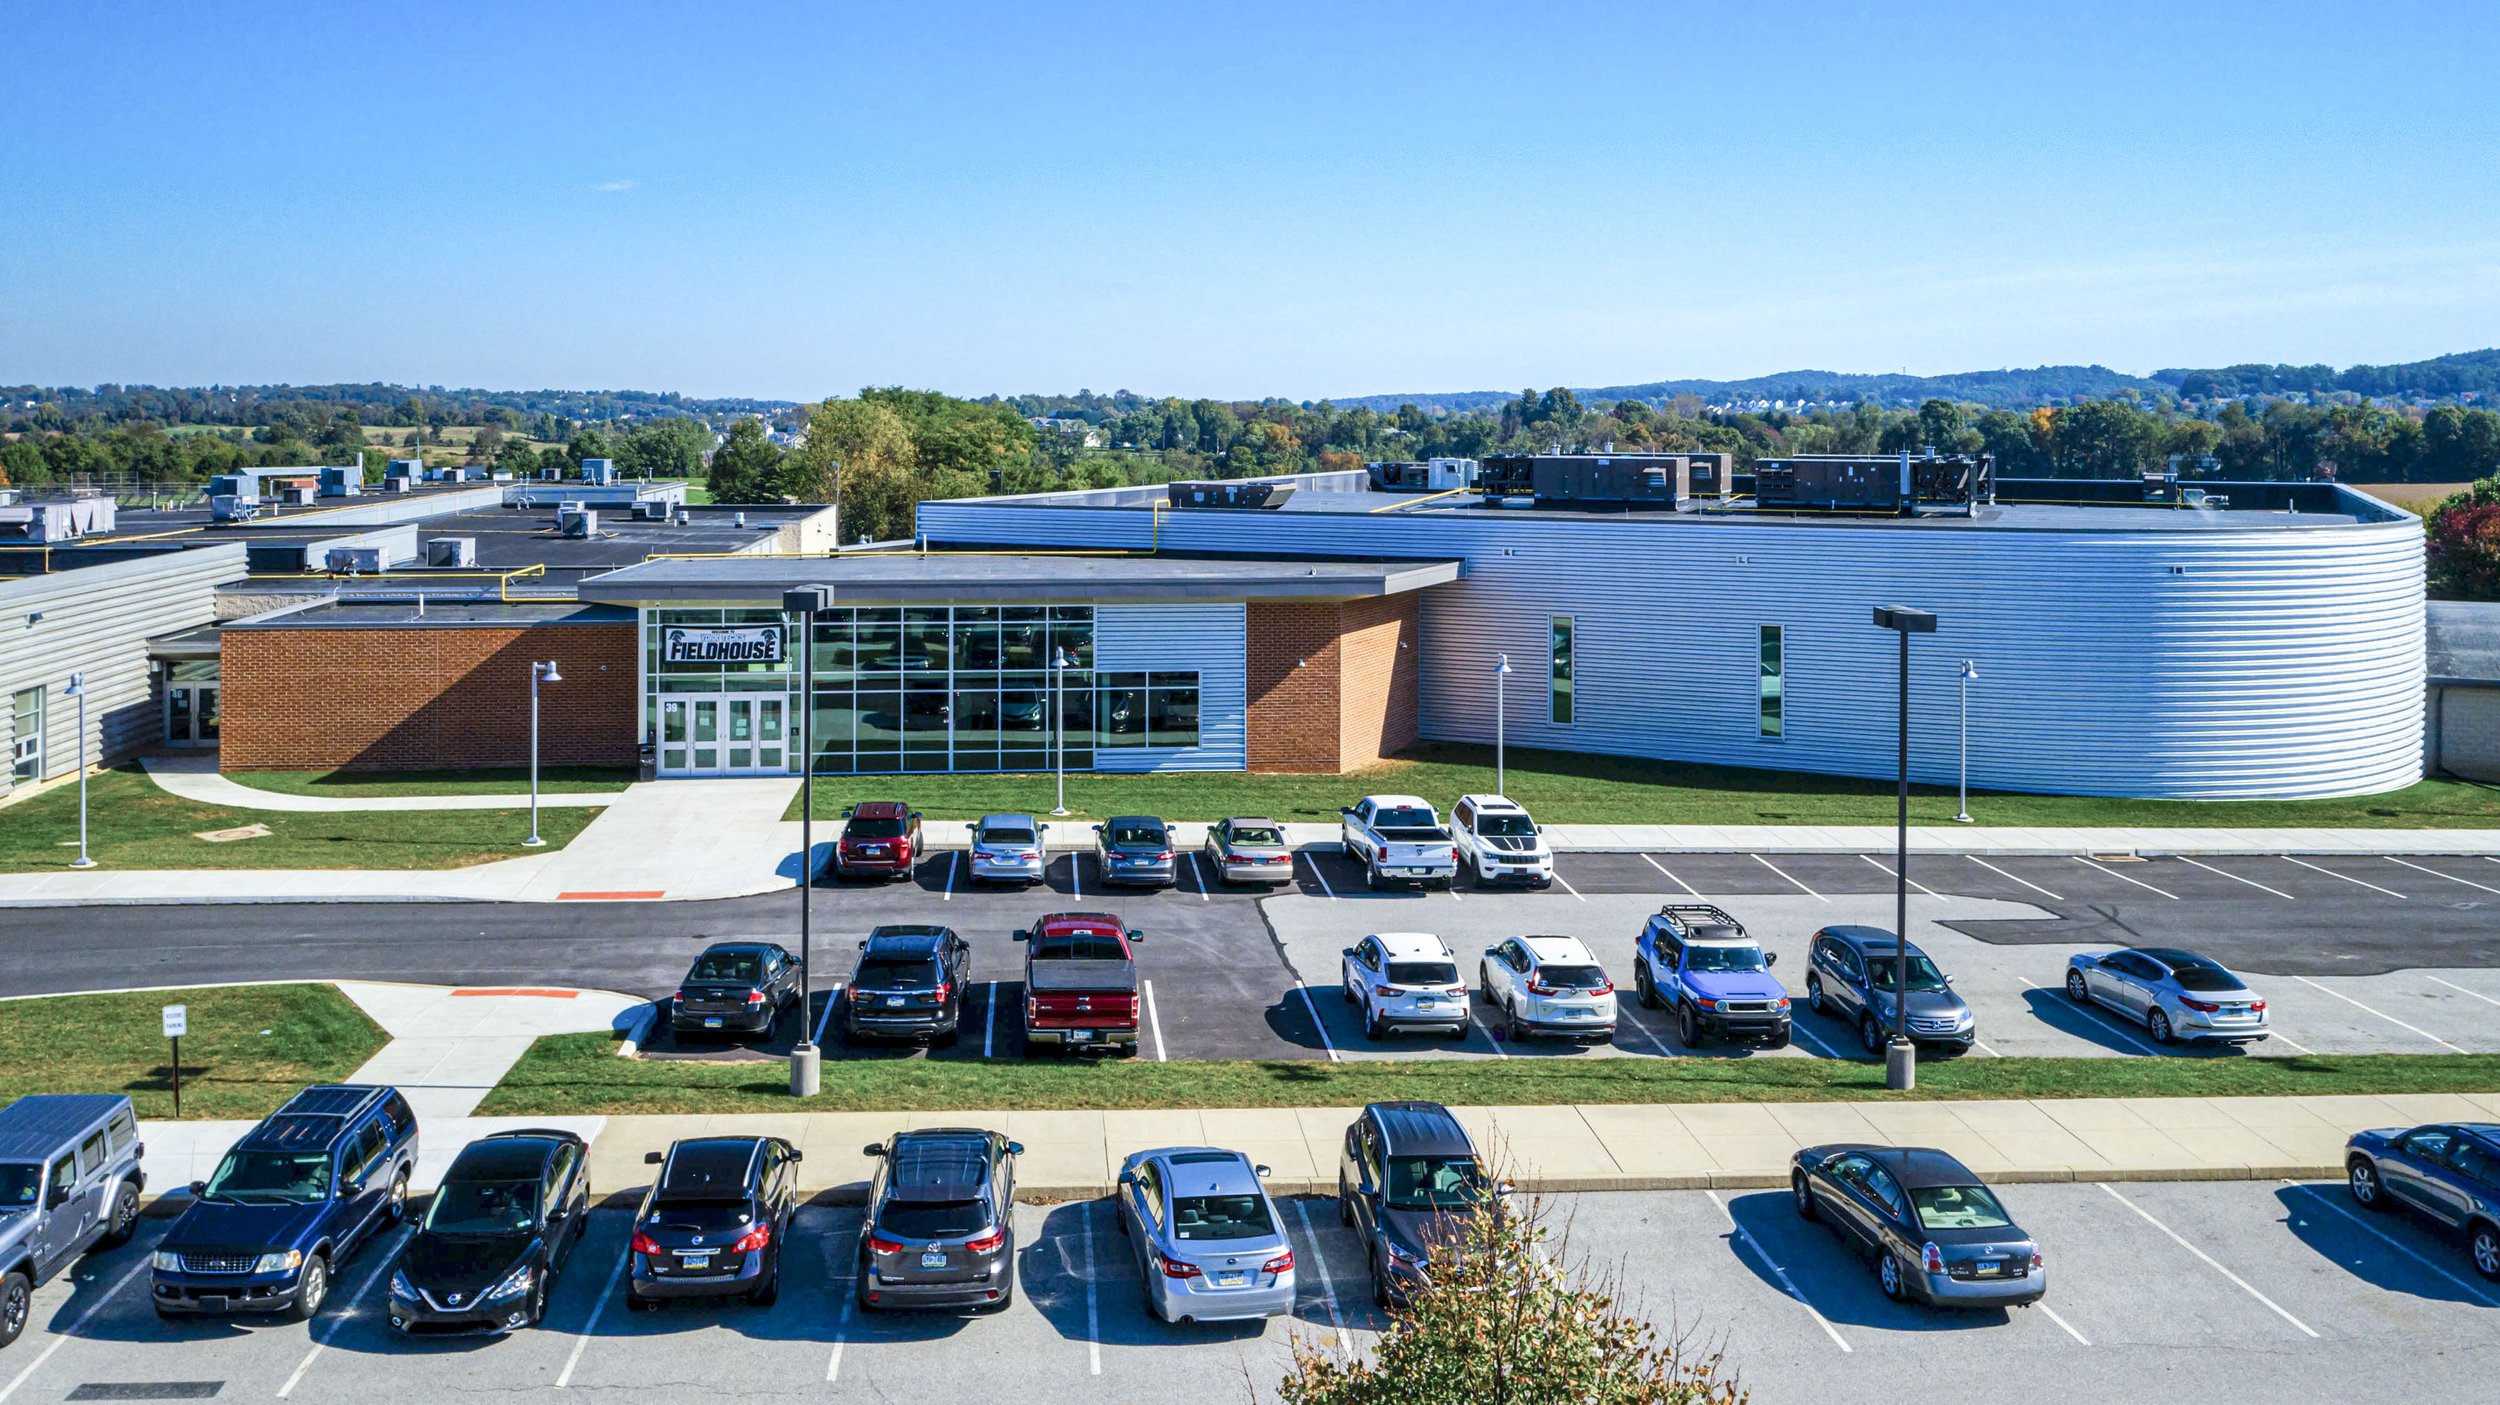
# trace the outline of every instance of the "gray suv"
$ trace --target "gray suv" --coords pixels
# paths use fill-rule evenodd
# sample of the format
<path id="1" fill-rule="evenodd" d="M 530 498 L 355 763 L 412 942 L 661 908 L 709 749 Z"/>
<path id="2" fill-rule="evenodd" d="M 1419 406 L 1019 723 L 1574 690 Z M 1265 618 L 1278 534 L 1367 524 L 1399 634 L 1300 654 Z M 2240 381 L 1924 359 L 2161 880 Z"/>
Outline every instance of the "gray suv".
<path id="1" fill-rule="evenodd" d="M 910 1308 L 1005 1310 L 1013 1300 L 1016 1236 L 1012 1220 L 1015 1160 L 1023 1147 L 994 1132 L 969 1129 L 929 1129 L 900 1132 L 884 1143 L 867 1145 L 863 1152 L 877 1161 L 861 1230 L 857 1274 L 858 1300 L 864 1311 Z"/>
<path id="2" fill-rule="evenodd" d="M 1966 1053 L 1976 1040 L 1975 1014 L 1923 950 L 1914 944 L 1906 946 L 1906 971 L 1895 971 L 1904 946 L 1891 931 L 1869 926 L 1841 925 L 1822 928 L 1812 940 L 1806 984 L 1809 1007 L 1818 1013 L 1833 1015 L 1856 1026 L 1861 1043 L 1872 1056 L 1881 1054 L 1895 1025 L 1894 1008 L 1896 982 L 1903 983 L 1907 1035 L 1915 1045 Z"/>
<path id="3" fill-rule="evenodd" d="M 140 1161 L 143 1153 L 131 1100 L 124 1095 L 26 1095 L 0 1110 L 0 1348 L 16 1340 L 30 1320 L 33 1289 L 65 1269 L 90 1247 L 114 1247 L 126 1242 L 135 1230 L 144 1182 Z"/>

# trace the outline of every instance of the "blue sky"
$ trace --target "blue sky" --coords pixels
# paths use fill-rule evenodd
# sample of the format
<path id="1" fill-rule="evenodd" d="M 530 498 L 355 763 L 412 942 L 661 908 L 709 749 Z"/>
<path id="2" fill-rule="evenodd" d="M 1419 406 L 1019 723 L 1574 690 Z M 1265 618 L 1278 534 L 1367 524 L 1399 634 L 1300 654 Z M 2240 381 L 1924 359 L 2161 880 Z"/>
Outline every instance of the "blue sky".
<path id="1" fill-rule="evenodd" d="M 967 394 L 1087 388 L 1252 398 L 1603 383 L 1814 368 L 1929 371 L 2093 360 L 2129 370 L 2242 361 L 2395 361 L 2500 343 L 2500 31 L 2477 6 L 2252 4 L 1404 5 L 495 4 L 71 6 L 0 1 L 0 383 L 390 381 L 500 387 L 640 388 L 810 398 L 891 381 Z"/>

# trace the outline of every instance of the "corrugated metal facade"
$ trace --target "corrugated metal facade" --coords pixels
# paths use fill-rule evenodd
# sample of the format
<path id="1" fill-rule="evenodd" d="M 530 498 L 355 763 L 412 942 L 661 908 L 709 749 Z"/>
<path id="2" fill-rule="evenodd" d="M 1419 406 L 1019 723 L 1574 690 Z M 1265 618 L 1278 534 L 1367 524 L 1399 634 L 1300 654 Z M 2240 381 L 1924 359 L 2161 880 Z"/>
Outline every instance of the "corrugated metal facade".
<path id="1" fill-rule="evenodd" d="M 1422 732 L 1427 738 L 1491 742 L 1494 654 L 1512 659 L 1507 737 L 1516 745 L 1863 776 L 1890 776 L 1895 742 L 1894 639 L 1870 625 L 1870 606 L 1891 603 L 1936 611 L 1942 628 L 1913 646 L 1913 776 L 1931 784 L 1954 780 L 1957 661 L 1975 659 L 1981 676 L 1970 688 L 1970 781 L 1975 787 L 2064 793 L 2217 799 L 2369 794 L 2418 780 L 2423 748 L 2423 558 L 2415 520 L 2243 530 L 2016 528 L 1935 523 L 1655 522 L 1546 514 L 1170 513 L 1019 505 L 990 501 L 923 503 L 919 527 L 933 543 L 1147 547 L 1196 552 L 1465 557 L 1468 575 L 1423 596 Z M 1543 686 L 1552 616 L 1573 616 L 1577 640 L 1575 721 L 1552 723 Z M 1782 626 L 1785 658 L 1783 735 L 1759 735 L 1758 627 Z"/>
<path id="2" fill-rule="evenodd" d="M 150 677 L 146 641 L 215 622 L 215 588 L 245 576 L 245 546 L 226 543 L 32 577 L 0 577 L 0 758 L 8 755 L 15 742 L 11 700 L 18 691 L 40 686 L 46 690 L 44 776 L 69 774 L 76 764 L 77 701 L 62 694 L 72 672 L 84 670 L 87 681 L 87 758 L 110 761 L 162 740 L 163 720 Z M 8 768 L 0 765 L 0 794 L 13 784 Z"/>
<path id="3" fill-rule="evenodd" d="M 1100 748 L 1096 753 L 1098 771 L 1115 772 L 1186 770 L 1241 770 L 1247 767 L 1246 605 L 1238 601 L 1182 605 L 1150 604 L 1097 606 L 1095 613 L 1095 672 L 1196 669 L 1200 679 L 1200 741 L 1194 748 Z"/>

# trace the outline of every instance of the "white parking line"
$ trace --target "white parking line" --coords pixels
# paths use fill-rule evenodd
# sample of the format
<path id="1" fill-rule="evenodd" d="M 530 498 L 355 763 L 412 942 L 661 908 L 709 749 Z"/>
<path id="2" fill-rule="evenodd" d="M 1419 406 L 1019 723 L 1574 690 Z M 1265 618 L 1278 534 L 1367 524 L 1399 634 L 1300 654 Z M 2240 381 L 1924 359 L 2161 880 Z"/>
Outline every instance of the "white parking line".
<path id="1" fill-rule="evenodd" d="M 813 1036 L 813 1042 L 821 1046 L 833 1012 L 841 998 L 842 985 L 838 983 L 828 988 L 826 1002 Z"/>
<path id="2" fill-rule="evenodd" d="M 1573 896 L 1580 901 L 1586 902 L 1588 900 L 1582 894 L 1561 875 L 1558 866 L 1553 871 L 1553 880 L 1560 885 Z"/>
<path id="3" fill-rule="evenodd" d="M 578 1335 L 554 1386 L 560 1389 L 567 1387 L 589 1341 L 594 1334 L 619 1281 L 632 1259 L 630 1247 L 619 1258 L 581 1331 Z"/>
<path id="4" fill-rule="evenodd" d="M 2101 1189 L 2261 1303 L 2313 1339 L 2319 1338 L 2320 1334 L 2261 1292 L 2108 1184 L 2099 1183 Z"/>
<path id="5" fill-rule="evenodd" d="M 2426 976 L 2431 981 L 2490 1004 L 2500 1006 L 2500 1001 L 2463 986 L 2436 976 Z"/>
<path id="6" fill-rule="evenodd" d="M 1073 896 L 1082 896 L 1081 875 L 1082 854 L 1072 851 L 1069 856 L 1071 892 Z"/>
<path id="7" fill-rule="evenodd" d="M 985 1059 L 993 1056 L 998 981 L 985 982 L 985 1015 L 982 1054 Z"/>
<path id="8" fill-rule="evenodd" d="M 2475 889 L 2489 893 L 2500 894 L 2500 889 L 2477 883 L 2391 855 L 2382 855 L 2387 861 Z"/>
<path id="9" fill-rule="evenodd" d="M 2285 861 L 2371 890 L 2401 900 L 2405 899 L 2407 895 L 2351 877 L 2289 855 L 2278 855 Z"/>
<path id="10" fill-rule="evenodd" d="M 1828 904 L 1832 900 L 1817 892 L 1777 867 L 1758 854 L 1751 855 L 1756 861 L 1800 890 Z"/>
<path id="11" fill-rule="evenodd" d="M 2038 1301 L 2033 1305 L 2039 1308 L 2048 1319 L 2055 1323 L 2079 1344 L 2089 1346 L 2090 1342 L 2082 1333 L 2043 1301 Z"/>
<path id="12" fill-rule="evenodd" d="M 1087 1206 L 1080 1205 L 1078 1209 L 1084 1255 L 1086 1294 L 1086 1326 L 1091 1374 L 1099 1376 L 1101 1372 L 1101 1360 L 1099 1318 L 1092 1217 Z"/>
<path id="13" fill-rule="evenodd" d="M 1315 1032 L 1320 1040 L 1330 1062 L 1337 1063 L 1342 1062 L 1341 1058 L 1327 1034 L 1324 1022 L 1319 1015 L 1315 1001 L 1307 984 L 1298 982 L 1297 990 L 1314 1025 Z"/>
<path id="14" fill-rule="evenodd" d="M 1817 1035 L 1801 1021 L 1795 1018 L 1796 1012 L 1792 1004 L 1791 1037 L 1802 1037 L 1826 1057 L 1840 1059 L 1848 1057 Z"/>
<path id="15" fill-rule="evenodd" d="M 1942 901 L 1948 901 L 1950 896 L 1935 891 L 1913 879 L 1908 881 L 1908 885 L 1922 893 Z M 1869 855 L 1859 853 L 1858 857 L 1876 867 L 1889 877 L 1898 877 L 1894 869 L 1874 859 Z"/>
<path id="16" fill-rule="evenodd" d="M 825 1379 L 829 1383 L 837 1381 L 847 1339 L 847 1328 L 852 1314 L 856 1291 L 855 1287 L 844 1292 L 837 1317 L 829 1363 Z"/>
<path id="17" fill-rule="evenodd" d="M 1962 855 L 1976 864 L 2057 901 L 2063 901 L 2061 896 L 2039 885 L 1972 855 Z"/>
<path id="18" fill-rule="evenodd" d="M 2178 900 L 2177 895 L 2151 884 L 2114 871 L 2108 866 L 2097 862 L 2085 856 L 2075 856 L 2077 862 L 2082 863 L 2095 871 L 2145 889 L 2172 900 Z"/>
<path id="19" fill-rule="evenodd" d="M 1197 853 L 1193 851 L 1187 855 L 1198 895 L 1202 901 L 1211 901 L 1204 873 L 1199 861 Z"/>
<path id="20" fill-rule="evenodd" d="M 1697 898 L 1703 896 L 1700 892 L 1669 870 L 1655 858 L 1645 853 L 1640 856 L 1662 874 L 1684 889 L 1687 894 Z"/>
<path id="21" fill-rule="evenodd" d="M 1318 1272 L 1323 1300 L 1342 1358 L 1351 1359 L 1355 1347 L 1338 1310 L 1332 1277 L 1328 1269 L 1318 1234 L 1311 1221 L 1305 1201 L 1297 1197 L 1291 1203 L 1302 1226 L 1310 1251 L 1313 1266 Z"/>
<path id="22" fill-rule="evenodd" d="M 1495 1038 L 1490 1024 L 1486 1023 L 1480 1015 L 1471 1010 L 1470 1019 L 1484 1035 L 1489 1045 L 1498 1057 L 1507 1059 L 1508 1055 L 1502 1041 Z"/>
<path id="23" fill-rule="evenodd" d="M 1315 878 L 1328 898 L 1333 901 L 1337 896 L 1326 879 L 1316 856 L 1304 850 L 1301 856 L 1307 860 Z"/>
<path id="24" fill-rule="evenodd" d="M 958 869 L 962 857 L 960 853 L 950 853 L 945 886 L 942 893 L 942 901 L 950 901 L 956 885 Z"/>
<path id="25" fill-rule="evenodd" d="M 1142 996 L 1154 1040 L 1156 1062 L 1167 1062 L 1164 1039 L 1159 1020 L 1159 1012 L 1154 999 L 1151 980 L 1141 981 Z"/>
<path id="26" fill-rule="evenodd" d="M 1769 1269 L 1787 1295 L 1805 1308 L 1835 1344 L 1846 1354 L 1852 1351 L 1850 1345 L 1824 1316 L 1800 1291 L 1782 1266 L 1772 1259 L 1750 1232 L 1735 1219 L 1732 1212 L 1715 1190 L 1705 1190 L 1705 1194 L 1715 1206 L 1721 1210 L 1741 1244 Z"/>
<path id="27" fill-rule="evenodd" d="M 2185 855 L 2172 855 L 2180 861 L 2226 878 L 2267 892 L 2288 901 L 2297 900 L 2292 895 L 2259 882 L 2226 871 L 2201 862 Z"/>
<path id="28" fill-rule="evenodd" d="M 150 1258 L 142 1257 L 107 1289 L 88 1304 L 71 1322 L 65 1331 L 53 1337 L 43 1350 L 4 1386 L 0 1386 L 0 1401 L 5 1401 L 66 1342 L 79 1335 L 98 1310 L 130 1284 L 150 1263 Z"/>
<path id="29" fill-rule="evenodd" d="M 2500 1299 L 2458 1275 L 2371 1223 L 2362 1214 L 2339 1203 L 2333 1197 L 2334 1193 L 2319 1185 L 2286 1180 L 2283 1184 L 2296 1186 L 2306 1192 L 2321 1207 L 2335 1212 L 2380 1240 L 2488 1305 L 2500 1306 Z"/>
<path id="30" fill-rule="evenodd" d="M 382 1253 L 342 1310 L 318 1324 L 311 1334 L 312 1344 L 293 1372 L 276 1392 L 276 1398 L 286 1399 L 345 1323 L 356 1315 L 363 1300 L 390 1267 L 411 1231 L 404 1230 L 395 1234 L 387 1252 Z"/>
<path id="31" fill-rule="evenodd" d="M 2077 1003 L 2065 994 L 2063 987 L 2047 987 L 2026 981 L 2025 990 L 2053 992 L 2067 1007 L 2087 1014 L 2103 1016 L 2094 1022 L 2124 1034 L 2146 1053 L 2158 1056 L 2165 1052 L 2097 1002 L 2089 1001 Z"/>
<path id="32" fill-rule="evenodd" d="M 2293 976 L 2298 981 L 2388 1022 L 2422 1037 L 2452 1052 L 2464 1053 L 2468 1051 L 2426 1031 L 2325 986 L 2305 976 Z"/>
<path id="33" fill-rule="evenodd" d="M 1633 1013 L 1638 1007 L 1637 999 L 1619 999 L 1619 1026 L 1626 1025 L 1636 1031 L 1653 1046 L 1660 1056 L 1675 1057 L 1676 1052 L 1664 1038 Z"/>

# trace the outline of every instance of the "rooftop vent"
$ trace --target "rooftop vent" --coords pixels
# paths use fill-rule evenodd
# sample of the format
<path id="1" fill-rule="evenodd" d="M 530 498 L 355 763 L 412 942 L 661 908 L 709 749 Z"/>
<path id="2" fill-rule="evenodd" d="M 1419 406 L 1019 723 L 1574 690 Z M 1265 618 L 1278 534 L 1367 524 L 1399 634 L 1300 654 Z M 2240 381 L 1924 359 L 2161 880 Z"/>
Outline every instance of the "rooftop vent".
<path id="1" fill-rule="evenodd" d="M 561 535 L 567 538 L 594 538 L 598 533 L 597 512 L 577 504 L 569 504 L 559 511 L 559 528 Z"/>
<path id="2" fill-rule="evenodd" d="M 327 550 L 325 557 L 326 570 L 335 575 L 352 575 L 377 573 L 383 569 L 382 550 L 376 547 L 335 547 Z"/>
<path id="3" fill-rule="evenodd" d="M 1280 508 L 1295 492 L 1291 484 L 1260 482 L 1175 482 L 1167 485 L 1167 503 L 1175 508 L 1244 510 Z"/>
<path id="4" fill-rule="evenodd" d="M 426 560 L 429 567 L 451 569 L 474 568 L 477 563 L 476 538 L 433 538 L 426 543 Z"/>
<path id="5" fill-rule="evenodd" d="M 222 522 L 237 522 L 253 520 L 259 515 L 260 500 L 257 495 L 238 493 L 214 494 L 210 500 L 213 521 Z"/>

